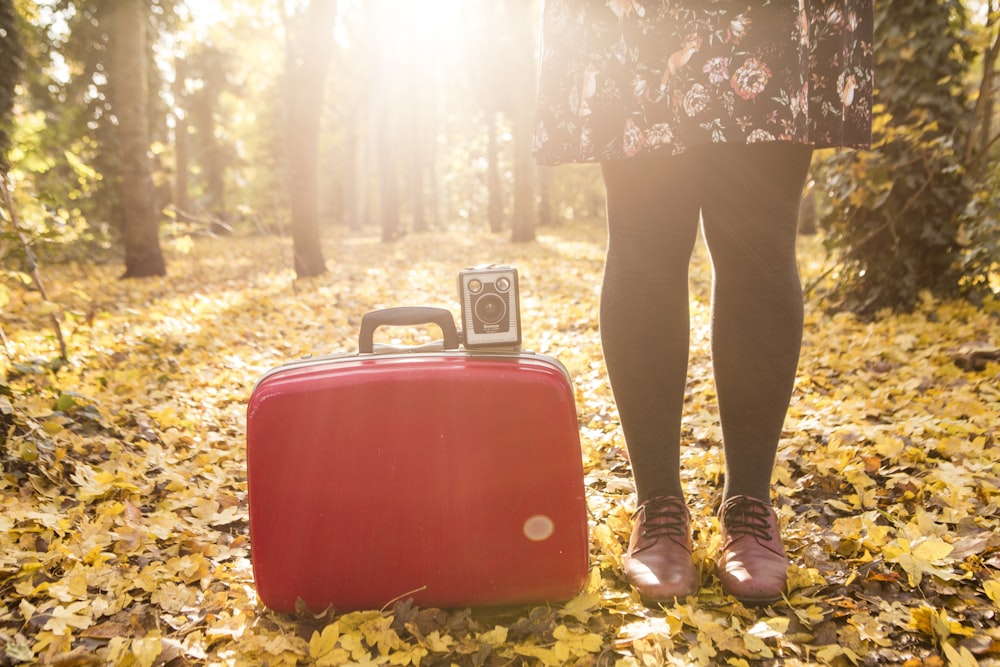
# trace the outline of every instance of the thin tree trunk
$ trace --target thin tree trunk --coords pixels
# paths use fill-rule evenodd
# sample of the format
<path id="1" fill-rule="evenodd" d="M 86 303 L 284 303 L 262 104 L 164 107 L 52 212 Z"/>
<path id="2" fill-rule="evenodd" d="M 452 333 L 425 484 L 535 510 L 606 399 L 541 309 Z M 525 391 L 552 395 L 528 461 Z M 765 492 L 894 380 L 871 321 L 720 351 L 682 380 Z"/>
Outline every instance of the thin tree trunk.
<path id="1" fill-rule="evenodd" d="M 529 242 L 535 240 L 536 216 L 536 167 L 532 153 L 533 138 L 534 94 L 533 80 L 535 65 L 532 55 L 534 39 L 530 7 L 516 1 L 510 6 L 513 53 L 513 63 L 516 74 L 513 78 L 512 126 L 514 141 L 514 209 L 512 223 L 512 242 Z"/>
<path id="2" fill-rule="evenodd" d="M 432 229 L 439 229 L 441 225 L 440 200 L 440 186 L 438 178 L 437 161 L 437 137 L 440 114 L 438 107 L 438 86 L 431 86 L 428 91 L 429 96 L 426 132 L 424 139 L 424 147 L 426 154 L 422 163 L 427 190 L 427 207 L 429 219 L 428 225 Z"/>
<path id="3" fill-rule="evenodd" d="M 497 114 L 491 110 L 486 113 L 488 133 L 487 142 L 487 194 L 488 200 L 487 207 L 488 219 L 491 231 L 498 234 L 503 228 L 503 201 L 502 182 L 500 177 L 498 140 L 497 131 Z"/>
<path id="4" fill-rule="evenodd" d="M 159 221 L 148 153 L 150 145 L 147 107 L 148 91 L 146 69 L 146 22 L 142 0 L 121 0 L 112 5 L 112 39 L 109 77 L 114 87 L 113 111 L 118 121 L 118 128 L 122 175 L 123 236 L 126 268 L 123 278 L 158 276 L 165 275 L 166 269 L 159 243 Z"/>
<path id="5" fill-rule="evenodd" d="M 398 240 L 402 233 L 400 223 L 400 203 L 398 177 L 398 173 L 394 151 L 395 143 L 392 137 L 391 122 L 385 109 L 383 107 L 381 121 L 378 174 L 379 178 L 380 212 L 382 219 L 382 241 L 387 242 Z"/>
<path id="6" fill-rule="evenodd" d="M 326 273 L 325 259 L 322 252 L 319 216 L 319 138 L 323 93 L 332 55 L 329 35 L 336 16 L 336 0 L 311 0 L 301 31 L 292 49 L 299 57 L 291 56 L 288 65 L 290 73 L 289 108 L 289 146 L 291 220 L 295 273 L 300 278 Z"/>
<path id="7" fill-rule="evenodd" d="M 991 39 L 983 54 L 983 73 L 979 84 L 978 97 L 973 113 L 974 125 L 966 141 L 965 166 L 975 173 L 985 166 L 987 153 L 998 137 L 993 134 L 993 124 L 995 105 L 995 96 L 997 88 L 997 62 L 1000 56 L 1000 7 L 992 0 L 988 4 L 988 18 L 985 30 L 991 34 Z"/>
<path id="8" fill-rule="evenodd" d="M 396 67 L 400 67 L 399 58 L 393 51 L 399 44 L 383 44 L 374 57 L 374 65 L 372 101 L 372 114 L 376 137 L 377 174 L 376 191 L 381 228 L 381 240 L 387 244 L 397 240 L 402 236 L 401 219 L 400 174 L 400 154 L 401 146 L 398 120 L 403 116 L 393 112 L 398 110 L 398 86 L 393 79 Z M 367 7 L 369 14 L 368 30 L 377 35 L 378 27 L 389 19 L 389 14 L 395 10 L 391 2 L 381 0 L 370 2 Z"/>
<path id="9" fill-rule="evenodd" d="M 350 126 L 355 129 L 347 134 L 345 149 L 345 172 L 343 188 L 345 221 L 348 228 L 353 231 L 359 231 L 362 226 L 361 196 L 363 179 L 360 175 L 364 173 L 359 136 L 358 112 L 355 108 L 348 117 Z"/>
<path id="10" fill-rule="evenodd" d="M 514 209 L 512 221 L 512 242 L 529 242 L 535 240 L 536 215 L 535 196 L 536 169 L 531 150 L 532 139 L 531 134 L 530 108 L 514 108 L 514 146 L 515 152 L 514 175 Z"/>
<path id="11" fill-rule="evenodd" d="M 185 60 L 179 58 L 175 63 L 175 76 L 174 87 L 175 108 L 174 112 L 175 126 L 175 165 L 173 202 L 175 211 L 179 220 L 187 220 L 190 214 L 189 190 L 190 164 L 190 143 L 188 113 L 186 107 L 186 98 L 185 87 L 187 76 L 187 65 Z"/>

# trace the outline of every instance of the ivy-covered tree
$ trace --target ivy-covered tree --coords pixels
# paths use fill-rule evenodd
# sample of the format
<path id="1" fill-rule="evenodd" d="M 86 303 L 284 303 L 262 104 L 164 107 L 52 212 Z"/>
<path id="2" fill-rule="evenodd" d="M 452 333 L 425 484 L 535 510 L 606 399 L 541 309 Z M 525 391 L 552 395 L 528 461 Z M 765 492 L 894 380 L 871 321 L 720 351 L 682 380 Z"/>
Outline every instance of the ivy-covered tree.
<path id="1" fill-rule="evenodd" d="M 915 306 L 924 290 L 939 296 L 956 296 L 961 288 L 961 220 L 973 194 L 961 162 L 965 138 L 969 130 L 970 107 L 964 81 L 972 56 L 963 37 L 967 22 L 964 5 L 958 0 L 938 0 L 916 3 L 909 0 L 884 0 L 876 4 L 875 50 L 877 86 L 875 104 L 874 150 L 839 154 L 827 160 L 823 182 L 832 206 L 824 221 L 831 242 L 841 251 L 844 266 L 839 287 L 843 305 L 859 313 L 873 313 L 884 308 L 904 310 Z"/>

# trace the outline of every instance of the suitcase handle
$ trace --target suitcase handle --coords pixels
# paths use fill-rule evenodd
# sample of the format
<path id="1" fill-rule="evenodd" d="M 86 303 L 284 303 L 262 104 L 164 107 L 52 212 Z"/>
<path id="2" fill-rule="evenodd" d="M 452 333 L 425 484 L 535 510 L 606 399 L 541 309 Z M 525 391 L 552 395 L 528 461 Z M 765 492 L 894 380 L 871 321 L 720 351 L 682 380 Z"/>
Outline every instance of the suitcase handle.
<path id="1" fill-rule="evenodd" d="M 413 326 L 425 324 L 435 324 L 439 326 L 444 337 L 443 346 L 445 350 L 459 349 L 459 338 L 452 313 L 448 310 L 443 308 L 416 306 L 405 306 L 384 309 L 370 312 L 365 314 L 362 319 L 359 340 L 359 353 L 366 354 L 373 353 L 374 349 L 373 339 L 375 330 L 381 326 Z"/>

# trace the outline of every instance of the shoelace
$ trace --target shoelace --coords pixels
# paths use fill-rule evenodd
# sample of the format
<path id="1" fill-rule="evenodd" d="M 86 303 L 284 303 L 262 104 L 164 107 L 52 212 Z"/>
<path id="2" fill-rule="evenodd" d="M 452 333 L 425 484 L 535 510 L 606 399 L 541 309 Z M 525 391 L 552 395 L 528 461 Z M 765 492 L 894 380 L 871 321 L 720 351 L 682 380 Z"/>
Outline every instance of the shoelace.
<path id="1" fill-rule="evenodd" d="M 640 511 L 644 511 L 645 517 L 642 536 L 648 538 L 671 537 L 684 537 L 687 530 L 686 508 L 683 501 L 678 497 L 657 495 L 649 498 L 637 509 L 636 514 Z"/>
<path id="2" fill-rule="evenodd" d="M 749 536 L 767 541 L 771 541 L 772 537 L 769 527 L 769 513 L 767 504 L 757 499 L 745 496 L 738 496 L 728 500 L 724 506 L 722 514 L 726 530 L 731 538 Z"/>

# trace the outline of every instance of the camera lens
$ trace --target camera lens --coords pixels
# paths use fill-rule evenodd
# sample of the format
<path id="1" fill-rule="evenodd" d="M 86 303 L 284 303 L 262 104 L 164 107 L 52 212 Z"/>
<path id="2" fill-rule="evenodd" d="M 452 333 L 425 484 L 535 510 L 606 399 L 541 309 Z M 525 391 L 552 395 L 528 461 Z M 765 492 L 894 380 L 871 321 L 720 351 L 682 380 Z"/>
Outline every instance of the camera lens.
<path id="1" fill-rule="evenodd" d="M 476 279 L 472 279 L 468 282 L 467 286 L 470 292 L 474 294 L 480 292 L 483 288 L 483 284 L 480 280 Z"/>
<path id="2" fill-rule="evenodd" d="M 498 295 L 494 294 L 486 294 L 476 301 L 474 311 L 477 317 L 485 324 L 495 324 L 503 320 L 507 313 L 506 301 Z"/>
<path id="3" fill-rule="evenodd" d="M 509 290 L 510 286 L 510 280 L 504 277 L 501 277 L 495 282 L 495 286 L 498 291 L 505 292 Z"/>

